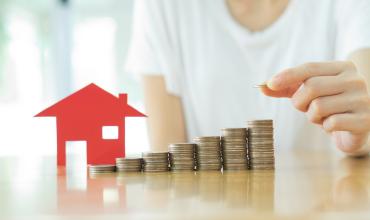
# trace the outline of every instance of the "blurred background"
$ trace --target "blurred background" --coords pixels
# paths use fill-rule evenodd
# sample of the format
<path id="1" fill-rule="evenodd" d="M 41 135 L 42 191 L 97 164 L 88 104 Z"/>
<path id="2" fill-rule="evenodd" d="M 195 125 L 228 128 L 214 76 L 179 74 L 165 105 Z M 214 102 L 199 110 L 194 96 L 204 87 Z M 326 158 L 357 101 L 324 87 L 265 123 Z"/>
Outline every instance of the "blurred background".
<path id="1" fill-rule="evenodd" d="M 121 92 L 129 93 L 128 103 L 143 112 L 142 93 L 138 82 L 129 74 L 124 71 L 124 63 L 130 39 L 133 0 L 31 0 L 0 0 L 0 156 L 17 155 L 56 155 L 56 131 L 54 118 L 32 118 L 40 111 L 76 90 L 92 82 L 96 83 L 104 89 L 116 95 Z M 143 151 L 148 149 L 147 133 L 144 119 L 132 118 L 126 122 L 126 150 L 129 154 Z"/>

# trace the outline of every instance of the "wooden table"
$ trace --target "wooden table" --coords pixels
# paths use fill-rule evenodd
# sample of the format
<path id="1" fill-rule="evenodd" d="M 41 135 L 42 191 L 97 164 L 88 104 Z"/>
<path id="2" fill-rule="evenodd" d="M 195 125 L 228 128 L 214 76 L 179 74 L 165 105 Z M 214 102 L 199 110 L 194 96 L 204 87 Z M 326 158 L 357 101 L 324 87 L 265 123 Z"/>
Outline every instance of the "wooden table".
<path id="1" fill-rule="evenodd" d="M 29 219 L 28 216 L 60 219 L 66 217 L 80 219 L 81 215 L 88 216 L 94 219 L 161 219 L 248 219 L 298 219 L 370 219 L 370 158 L 359 159 L 349 158 L 335 152 L 327 151 L 314 152 L 308 151 L 300 151 L 278 152 L 276 156 L 276 171 L 270 171 L 187 172 L 110 174 L 106 175 L 88 176 L 85 169 L 76 172 L 62 167 L 56 168 L 54 157 L 36 158 L 31 157 L 17 158 L 0 158 L 0 219 L 11 217 Z"/>

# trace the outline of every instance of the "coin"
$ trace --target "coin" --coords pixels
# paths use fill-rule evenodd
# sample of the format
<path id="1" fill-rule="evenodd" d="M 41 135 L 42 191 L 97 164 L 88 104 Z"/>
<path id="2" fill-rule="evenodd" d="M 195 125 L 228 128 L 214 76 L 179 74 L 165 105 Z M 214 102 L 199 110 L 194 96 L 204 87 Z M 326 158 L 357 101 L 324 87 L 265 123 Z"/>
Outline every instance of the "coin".
<path id="1" fill-rule="evenodd" d="M 274 137 L 273 120 L 252 120 L 247 122 L 248 130 L 248 151 L 249 165 L 251 169 L 274 169 L 275 165 L 274 150 Z"/>
<path id="2" fill-rule="evenodd" d="M 192 140 L 196 143 L 196 156 L 197 162 L 196 169 L 199 170 L 221 170 L 222 165 L 221 150 L 221 140 L 220 136 L 204 136 L 200 137 L 197 137 Z"/>
<path id="3" fill-rule="evenodd" d="M 248 168 L 247 147 L 247 135 L 248 133 L 247 128 L 224 128 L 221 130 L 222 136 L 222 145 L 223 167 L 224 170 L 244 170 Z"/>
<path id="4" fill-rule="evenodd" d="M 131 158 L 128 157 L 124 158 L 116 158 L 116 167 L 117 172 L 141 172 L 143 163 L 142 158 Z"/>
<path id="5" fill-rule="evenodd" d="M 195 149 L 196 145 L 193 143 L 173 143 L 169 145 L 170 163 L 170 167 L 171 171 L 193 171 L 195 167 L 196 164 L 195 159 Z"/>
<path id="6" fill-rule="evenodd" d="M 266 87 L 267 89 L 268 85 L 267 87 L 267 83 L 261 83 L 263 84 L 259 84 L 252 86 L 255 88 L 262 88 Z"/>
<path id="7" fill-rule="evenodd" d="M 89 173 L 94 174 L 96 174 L 111 173 L 115 172 L 116 167 L 114 166 L 116 165 L 110 165 L 106 164 L 108 165 L 90 165 L 88 166 L 89 170 Z"/>
<path id="8" fill-rule="evenodd" d="M 144 152 L 142 153 L 143 161 L 143 171 L 146 172 L 165 172 L 169 170 L 169 153 L 167 152 Z"/>

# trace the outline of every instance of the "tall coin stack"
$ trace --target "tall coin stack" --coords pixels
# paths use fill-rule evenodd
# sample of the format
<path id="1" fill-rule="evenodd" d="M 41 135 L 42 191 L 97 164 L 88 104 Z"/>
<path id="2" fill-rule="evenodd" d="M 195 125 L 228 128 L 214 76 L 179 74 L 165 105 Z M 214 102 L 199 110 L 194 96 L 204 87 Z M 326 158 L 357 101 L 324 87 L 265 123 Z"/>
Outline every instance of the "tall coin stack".
<path id="1" fill-rule="evenodd" d="M 194 142 L 196 143 L 196 148 L 197 170 L 221 170 L 222 166 L 221 152 L 221 148 L 220 137 L 218 136 L 204 136 L 202 137 L 198 137 L 194 138 Z"/>
<path id="2" fill-rule="evenodd" d="M 143 161 L 143 171 L 146 172 L 161 172 L 168 171 L 169 169 L 169 163 L 168 156 L 168 152 L 144 152 L 146 153 L 142 153 Z"/>
<path id="3" fill-rule="evenodd" d="M 247 128 L 223 128 L 222 131 L 222 138 L 223 160 L 223 166 L 224 170 L 244 170 L 248 169 L 247 148 Z"/>
<path id="4" fill-rule="evenodd" d="M 169 146 L 170 162 L 170 169 L 173 171 L 183 171 L 187 170 L 189 171 L 193 171 L 195 167 L 195 144 L 189 143 L 176 143 L 174 144 L 170 144 Z"/>
<path id="5" fill-rule="evenodd" d="M 116 158 L 116 167 L 118 172 L 141 172 L 142 168 L 142 158 Z"/>
<path id="6" fill-rule="evenodd" d="M 248 149 L 250 164 L 250 169 L 274 169 L 275 165 L 274 154 L 273 126 L 273 120 L 254 120 L 247 122 L 249 134 L 248 141 Z"/>

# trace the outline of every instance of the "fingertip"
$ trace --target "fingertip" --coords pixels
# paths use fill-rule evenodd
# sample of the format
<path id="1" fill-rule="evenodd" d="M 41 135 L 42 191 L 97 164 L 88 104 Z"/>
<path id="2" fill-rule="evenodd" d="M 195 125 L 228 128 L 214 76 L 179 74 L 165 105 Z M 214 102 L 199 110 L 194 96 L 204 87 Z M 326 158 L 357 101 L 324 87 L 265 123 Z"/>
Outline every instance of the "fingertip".
<path id="1" fill-rule="evenodd" d="M 282 78 L 281 74 L 277 74 L 279 75 L 274 75 L 271 79 L 266 82 L 268 88 L 272 90 L 275 90 L 276 91 L 281 89 L 282 85 L 282 81 L 281 77 Z"/>
<path id="2" fill-rule="evenodd" d="M 275 90 L 274 87 L 275 89 L 275 86 L 273 82 L 273 80 L 270 80 L 266 82 L 267 87 L 272 90 Z"/>
<path id="3" fill-rule="evenodd" d="M 260 87 L 259 90 L 265 95 L 270 96 L 268 95 L 272 92 L 271 91 L 268 87 Z"/>
<path id="4" fill-rule="evenodd" d="M 282 90 L 284 91 L 276 91 L 269 89 L 271 88 L 265 87 L 261 87 L 260 90 L 264 95 L 271 97 L 279 98 L 286 97 L 288 96 L 286 91 Z"/>

